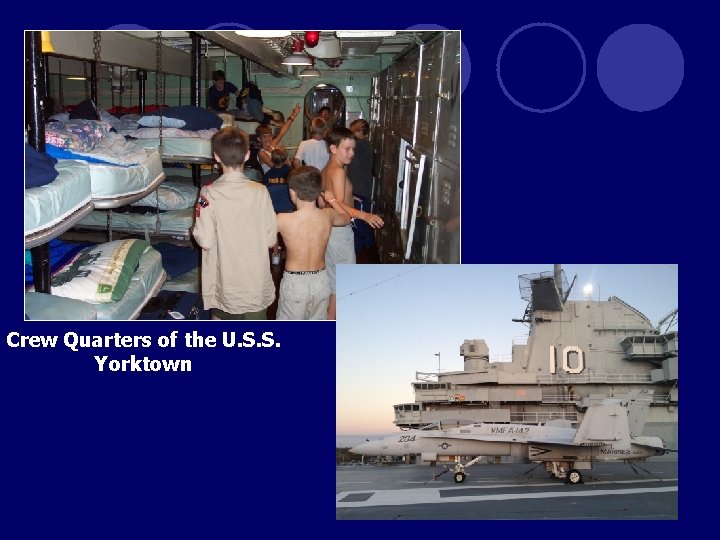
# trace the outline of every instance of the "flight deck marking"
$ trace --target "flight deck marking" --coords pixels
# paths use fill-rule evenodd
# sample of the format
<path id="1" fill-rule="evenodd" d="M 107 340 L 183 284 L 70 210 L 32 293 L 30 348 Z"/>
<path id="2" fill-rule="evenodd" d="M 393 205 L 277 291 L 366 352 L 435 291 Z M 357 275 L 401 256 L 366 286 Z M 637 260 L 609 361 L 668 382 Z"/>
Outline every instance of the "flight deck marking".
<path id="1" fill-rule="evenodd" d="M 479 489 L 508 488 L 521 488 L 534 487 L 557 486 L 558 481 L 536 483 L 530 482 L 518 484 L 498 484 L 497 482 L 501 480 L 499 477 L 495 479 L 472 480 L 466 480 L 466 483 L 471 482 L 473 487 Z M 677 482 L 679 478 L 650 478 L 648 479 L 618 480 L 605 480 L 593 481 L 592 485 L 632 484 L 656 482 Z M 432 482 L 438 482 L 438 484 L 431 486 L 436 489 L 453 490 L 465 489 L 469 486 L 458 486 L 444 487 L 440 484 L 443 480 L 401 480 L 397 483 L 404 484 L 422 484 L 427 485 Z M 356 482 L 359 483 L 373 483 L 371 482 Z M 488 484 L 486 485 L 474 485 L 476 484 Z M 355 482 L 346 482 L 350 484 Z"/>
<path id="2" fill-rule="evenodd" d="M 623 489 L 613 490 L 561 491 L 535 493 L 495 494 L 491 495 L 475 496 L 442 497 L 438 488 L 428 488 L 397 490 L 380 490 L 369 495 L 365 500 L 357 502 L 350 502 L 347 498 L 353 495 L 363 496 L 368 495 L 367 492 L 359 493 L 345 492 L 337 493 L 336 508 L 352 508 L 376 506 L 401 506 L 417 504 L 428 504 L 511 500 L 516 499 L 535 499 L 598 496 L 609 495 L 631 495 L 643 493 L 675 492 L 679 489 L 676 485 L 667 487 Z"/>
<path id="3" fill-rule="evenodd" d="M 338 502 L 362 502 L 366 501 L 374 495 L 374 491 L 369 493 L 351 493 L 347 495 L 342 499 Z"/>
<path id="4" fill-rule="evenodd" d="M 354 481 L 349 481 L 347 482 L 336 482 L 336 485 L 347 484 L 369 484 L 373 482 L 367 481 L 358 481 L 352 482 Z"/>

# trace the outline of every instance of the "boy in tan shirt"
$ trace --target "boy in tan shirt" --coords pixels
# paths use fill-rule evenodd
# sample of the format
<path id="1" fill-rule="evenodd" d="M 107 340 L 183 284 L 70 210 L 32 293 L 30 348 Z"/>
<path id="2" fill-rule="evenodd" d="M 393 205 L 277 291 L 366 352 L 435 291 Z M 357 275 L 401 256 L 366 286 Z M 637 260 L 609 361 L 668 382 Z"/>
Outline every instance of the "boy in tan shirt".
<path id="1" fill-rule="evenodd" d="M 288 176 L 288 183 L 291 200 L 297 206 L 297 212 L 277 214 L 278 229 L 283 238 L 287 251 L 284 274 L 280 286 L 277 320 L 300 319 L 326 319 L 331 288 L 330 280 L 325 269 L 325 253 L 330 235 L 333 226 L 343 226 L 349 223 L 349 215 L 334 211 L 338 204 L 333 194 L 328 191 L 323 193 L 324 201 L 333 208 L 320 209 L 316 206 L 316 202 L 321 193 L 322 185 L 321 175 L 317 168 L 309 166 L 295 168 Z"/>
<path id="2" fill-rule="evenodd" d="M 265 186 L 247 179 L 243 173 L 243 165 L 249 156 L 248 136 L 235 127 L 226 127 L 215 134 L 211 141 L 215 159 L 222 165 L 223 173 L 218 179 L 202 188 L 196 206 L 196 218 L 192 233 L 202 250 L 202 293 L 205 309 L 211 309 L 214 319 L 266 319 L 265 310 L 275 300 L 275 289 L 271 274 L 268 250 L 277 240 L 277 222 L 270 197 Z"/>

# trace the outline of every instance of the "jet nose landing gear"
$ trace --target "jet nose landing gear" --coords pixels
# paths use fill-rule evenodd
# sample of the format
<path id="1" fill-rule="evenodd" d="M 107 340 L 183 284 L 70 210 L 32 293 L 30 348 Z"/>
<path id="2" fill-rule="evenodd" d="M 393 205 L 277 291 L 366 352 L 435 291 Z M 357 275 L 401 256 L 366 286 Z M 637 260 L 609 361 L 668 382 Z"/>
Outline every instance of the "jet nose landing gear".
<path id="1" fill-rule="evenodd" d="M 570 469 L 567 473 L 566 479 L 566 483 L 574 485 L 583 483 L 582 478 L 582 474 L 576 469 Z"/>

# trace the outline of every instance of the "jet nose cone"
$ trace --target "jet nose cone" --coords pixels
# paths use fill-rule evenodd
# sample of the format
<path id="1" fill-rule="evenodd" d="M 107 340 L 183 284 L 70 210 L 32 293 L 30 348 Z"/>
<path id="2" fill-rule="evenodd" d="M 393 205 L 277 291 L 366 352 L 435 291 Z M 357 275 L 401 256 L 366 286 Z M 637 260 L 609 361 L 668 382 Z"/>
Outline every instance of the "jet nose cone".
<path id="1" fill-rule="evenodd" d="M 361 444 L 349 449 L 349 452 L 356 454 L 363 454 L 364 452 L 363 451 L 365 447 L 366 449 L 369 443 L 365 442 L 366 443 L 361 443 Z"/>
<path id="2" fill-rule="evenodd" d="M 356 454 L 363 455 L 376 455 L 379 449 L 379 445 L 378 441 L 372 441 L 368 440 L 350 449 L 349 451 Z"/>

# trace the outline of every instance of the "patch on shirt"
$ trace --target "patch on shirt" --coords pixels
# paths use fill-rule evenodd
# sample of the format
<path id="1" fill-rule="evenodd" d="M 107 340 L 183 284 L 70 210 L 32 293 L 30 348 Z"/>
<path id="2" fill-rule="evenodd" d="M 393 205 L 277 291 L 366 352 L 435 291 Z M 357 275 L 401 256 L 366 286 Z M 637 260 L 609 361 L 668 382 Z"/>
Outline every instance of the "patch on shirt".
<path id="1" fill-rule="evenodd" d="M 195 206 L 195 216 L 199 218 L 202 207 L 203 208 L 207 208 L 209 206 L 209 202 L 204 196 L 200 195 L 197 202 Z"/>

